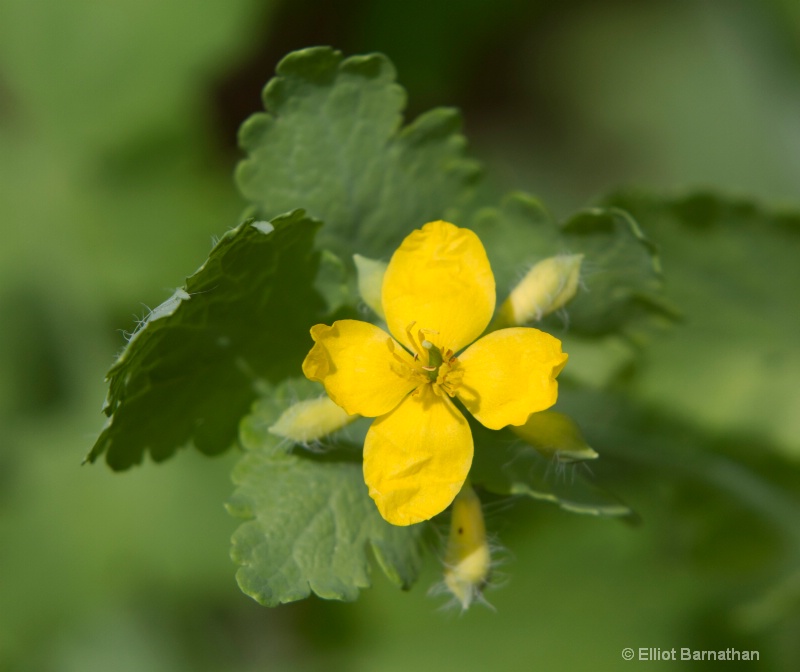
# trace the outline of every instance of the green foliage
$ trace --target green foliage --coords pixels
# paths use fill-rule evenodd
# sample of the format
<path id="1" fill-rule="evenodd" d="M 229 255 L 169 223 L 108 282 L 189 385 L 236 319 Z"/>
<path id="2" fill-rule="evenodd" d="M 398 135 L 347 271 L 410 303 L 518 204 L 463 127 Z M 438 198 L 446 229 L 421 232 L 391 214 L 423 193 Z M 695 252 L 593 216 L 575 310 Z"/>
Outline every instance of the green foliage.
<path id="1" fill-rule="evenodd" d="M 168 458 L 179 447 L 191 442 L 204 453 L 215 454 L 227 449 L 236 439 L 238 423 L 256 396 L 254 381 L 259 378 L 276 381 L 297 372 L 306 349 L 307 330 L 321 314 L 325 304 L 312 287 L 318 263 L 316 254 L 310 250 L 318 224 L 299 210 L 266 223 L 248 220 L 223 236 L 199 270 L 169 299 L 150 313 L 143 321 L 108 374 L 110 387 L 105 412 L 110 418 L 87 459 L 94 462 L 103 452 L 113 469 L 124 469 L 141 461 L 147 449 L 156 462 Z"/>
<path id="2" fill-rule="evenodd" d="M 426 113 L 407 126 L 400 127 L 406 92 L 395 83 L 394 66 L 381 54 L 343 58 L 341 53 L 323 46 L 292 52 L 279 63 L 276 76 L 264 89 L 263 100 L 267 112 L 254 115 L 240 129 L 240 144 L 249 156 L 237 168 L 237 183 L 259 217 L 268 218 L 299 206 L 326 223 L 317 243 L 349 258 L 354 252 L 375 257 L 389 254 L 407 232 L 429 221 L 445 218 L 470 195 L 469 187 L 479 173 L 476 163 L 464 157 L 465 140 L 459 133 L 460 117 L 454 109 L 435 109 Z"/>
<path id="3" fill-rule="evenodd" d="M 480 209 L 473 214 L 471 224 L 486 246 L 498 286 L 498 300 L 502 301 L 529 268 L 542 259 L 560 254 L 584 254 L 577 295 L 563 309 L 532 325 L 559 336 L 571 359 L 562 376 L 581 384 L 599 388 L 606 386 L 635 363 L 637 357 L 636 346 L 647 341 L 654 330 L 673 322 L 677 313 L 663 298 L 660 262 L 654 245 L 644 234 L 636 220 L 624 210 L 616 207 L 592 208 L 579 212 L 559 226 L 539 200 L 525 194 L 515 193 L 506 197 L 500 206 Z"/>
<path id="4" fill-rule="evenodd" d="M 581 272 L 581 288 L 567 307 L 570 329 L 579 334 L 593 337 L 623 331 L 666 310 L 660 297 L 662 281 L 659 261 L 653 244 L 646 238 L 637 222 L 626 211 L 616 208 L 592 208 L 578 213 L 559 226 L 537 200 L 524 194 L 513 194 L 505 199 L 500 208 L 485 208 L 475 213 L 472 226 L 486 245 L 502 298 L 527 268 L 543 258 L 560 254 L 585 254 Z M 558 316 L 543 320 L 543 328 L 558 327 Z"/>
<path id="5" fill-rule="evenodd" d="M 453 215 L 468 202 L 478 168 L 464 156 L 457 115 L 450 110 L 434 110 L 403 129 L 399 126 L 404 93 L 395 83 L 392 65 L 381 55 L 348 58 L 328 48 L 313 48 L 287 55 L 263 95 L 268 112 L 253 116 L 242 128 L 240 140 L 248 155 L 237 170 L 238 183 L 260 221 L 248 220 L 222 238 L 202 267 L 173 296 L 144 319 L 109 374 L 110 390 L 105 410 L 110 419 L 87 459 L 93 461 L 103 454 L 115 470 L 140 462 L 147 450 L 156 462 L 170 457 L 181 445 L 192 444 L 208 455 L 223 451 L 236 440 L 238 421 L 248 413 L 260 383 L 264 395 L 241 426 L 240 441 L 248 451 L 233 473 L 237 491 L 227 505 L 233 515 L 247 519 L 232 539 L 241 590 L 265 604 L 274 605 L 307 597 L 311 592 L 326 598 L 353 600 L 369 582 L 368 544 L 387 575 L 402 588 L 410 586 L 419 571 L 421 525 L 402 529 L 385 523 L 367 494 L 361 471 L 359 447 L 316 454 L 292 447 L 266 431 L 294 395 L 311 393 L 303 386 L 274 385 L 297 374 L 308 345 L 307 329 L 331 312 L 353 311 L 355 283 L 348 256 L 353 252 L 386 256 L 407 232 L 429 220 Z M 483 208 L 472 217 L 473 226 L 485 242 L 502 291 L 510 289 L 513 275 L 543 257 L 565 252 L 584 254 L 582 289 L 569 306 L 571 328 L 589 340 L 591 350 L 654 312 L 661 281 L 653 249 L 631 217 L 619 209 L 597 209 L 580 213 L 560 227 L 532 198 L 519 195 L 508 198 L 500 208 Z M 506 432 L 492 433 L 473 423 L 477 449 L 473 473 L 475 483 L 499 495 L 523 495 L 556 503 L 565 510 L 595 515 L 631 517 L 631 511 L 588 479 L 588 470 L 573 462 L 596 457 L 571 419 L 558 413 L 541 415 L 524 442 Z M 313 251 L 318 224 L 311 216 L 325 220 Z"/>
<path id="6" fill-rule="evenodd" d="M 3 64 L 3 85 L 8 87 L 12 119 L 17 113 L 35 123 L 21 127 L 44 130 L 50 142 L 69 144 L 71 151 L 82 153 L 112 146 L 124 138 L 146 135 L 156 126 L 174 122 L 176 111 L 188 117 L 202 95 L 203 71 L 216 67 L 242 49 L 237 38 L 254 16 L 251 0 L 233 0 L 225 5 L 210 6 L 192 16 L 192 30 L 185 29 L 189 6 L 179 2 L 164 4 L 151 0 L 136 2 L 129 0 L 103 6 L 89 0 L 72 0 L 69 4 L 50 0 L 34 4 L 19 0 L 5 0 L 0 25 L 0 59 Z"/>
<path id="7" fill-rule="evenodd" d="M 2 158 L 4 242 L 0 247 L 0 271 L 3 286 L 42 280 L 46 299 L 53 295 L 52 285 L 65 289 L 61 302 L 70 301 L 72 311 L 122 310 L 129 317 L 132 307 L 175 280 L 176 269 L 186 269 L 207 250 L 209 235 L 220 232 L 220 222 L 230 222 L 240 208 L 229 182 L 229 171 L 212 152 L 211 121 L 206 97 L 210 77 L 224 69 L 245 49 L 240 34 L 265 9 L 256 7 L 252 0 L 237 0 L 192 13 L 190 31 L 185 23 L 193 8 L 184 0 L 168 3 L 126 0 L 102 6 L 91 0 L 27 2 L 23 0 L 5 0 L 0 11 L 0 154 Z M 14 221 L 37 222 L 27 226 L 11 226 Z M 103 254 L 86 254 L 100 248 Z"/>
<path id="8" fill-rule="evenodd" d="M 725 198 L 706 191 L 670 199 L 642 193 L 626 192 L 609 197 L 608 204 L 625 209 L 646 225 L 650 235 L 658 241 L 669 282 L 666 293 L 686 315 L 678 330 L 649 344 L 646 366 L 634 381 L 635 391 L 646 403 L 666 409 L 713 432 L 724 432 L 730 436 L 761 436 L 787 455 L 800 456 L 800 387 L 796 384 L 800 377 L 800 312 L 796 307 L 800 276 L 800 215 L 769 211 L 749 201 Z"/>
<path id="9" fill-rule="evenodd" d="M 239 450 L 208 461 L 197 451 L 183 451 L 179 459 L 118 475 L 99 468 L 75 469 L 97 417 L 103 378 L 134 312 L 159 303 L 208 254 L 210 237 L 241 221 L 242 201 L 231 186 L 228 121 L 254 98 L 250 77 L 266 78 L 278 45 L 298 41 L 313 26 L 314 40 L 348 44 L 356 53 L 378 48 L 390 55 L 414 97 L 412 110 L 449 101 L 465 105 L 471 139 L 496 169 L 493 184 L 535 190 L 561 217 L 617 182 L 662 185 L 702 183 L 764 199 L 797 201 L 798 165 L 790 138 L 798 137 L 796 62 L 800 9 L 796 0 L 717 3 L 629 3 L 555 3 L 469 0 L 454 13 L 449 3 L 351 3 L 331 11 L 325 3 L 279 3 L 249 0 L 196 5 L 188 1 L 4 0 L 0 14 L 0 159 L 3 242 L 0 246 L 0 534 L 0 636 L 0 670 L 204 670 L 427 669 L 433 661 L 454 669 L 572 669 L 623 670 L 618 651 L 634 642 L 760 649 L 764 667 L 788 672 L 800 669 L 797 551 L 799 482 L 797 462 L 796 236 L 776 232 L 792 218 L 757 206 L 749 216 L 729 198 L 625 194 L 604 204 L 628 209 L 661 251 L 668 293 L 686 319 L 672 330 L 644 341 L 639 328 L 580 334 L 559 315 L 548 323 L 570 354 L 557 407 L 576 418 L 601 457 L 583 466 L 637 507 L 646 524 L 634 531 L 519 498 L 488 519 L 516 560 L 499 570 L 511 575 L 508 588 L 486 593 L 496 612 L 478 608 L 464 618 L 444 618 L 423 595 L 438 569 L 432 561 L 413 595 L 401 595 L 380 575 L 354 606 L 310 599 L 269 612 L 238 593 L 225 550 L 234 522 L 218 504 L 230 495 L 229 473 Z M 331 311 L 352 308 L 349 248 L 366 253 L 371 242 L 334 237 L 338 259 L 323 249 L 314 285 Z M 485 236 L 502 295 L 538 256 L 521 247 L 519 238 Z M 169 432 L 176 418 L 152 405 L 152 435 Z M 568 379 L 597 390 L 580 404 Z M 218 395 L 213 412 L 227 413 L 228 396 Z M 571 477 L 551 461 L 548 479 Z M 445 216 L 463 227 L 469 219 L 451 210 Z M 420 221 L 397 229 L 395 242 Z"/>
<path id="10" fill-rule="evenodd" d="M 476 207 L 470 200 L 478 168 L 466 158 L 455 112 L 437 109 L 401 128 L 404 93 L 395 83 L 392 65 L 380 54 L 345 59 L 329 48 L 313 48 L 287 55 L 263 93 L 266 112 L 255 115 L 242 128 L 240 141 L 247 154 L 236 175 L 254 217 L 224 236 L 201 269 L 174 296 L 146 317 L 109 374 L 108 423 L 88 459 L 105 454 L 110 466 L 119 470 L 141 461 L 146 450 L 158 462 L 190 442 L 209 455 L 223 451 L 238 439 L 247 451 L 233 471 L 236 490 L 226 506 L 231 514 L 244 520 L 232 539 L 240 589 L 264 605 L 276 605 L 310 596 L 349 601 L 370 583 L 370 553 L 394 584 L 408 589 L 420 573 L 424 525 L 396 527 L 384 522 L 368 495 L 360 464 L 364 423 L 357 423 L 316 449 L 292 445 L 267 431 L 287 405 L 319 391 L 306 381 L 292 381 L 309 346 L 307 329 L 332 315 L 352 315 L 357 302 L 352 252 L 385 258 L 410 230 L 441 216 L 472 227 L 483 240 L 494 270 L 501 300 L 531 264 L 557 254 L 583 254 L 579 291 L 560 314 L 550 315 L 535 325 L 560 336 L 570 356 L 558 410 L 535 415 L 523 429 L 492 432 L 471 420 L 476 449 L 470 479 L 487 492 L 551 502 L 570 512 L 637 521 L 637 514 L 599 485 L 608 474 L 587 465 L 598 456 L 564 409 L 580 420 L 600 454 L 622 455 L 614 447 L 635 440 L 625 428 L 609 432 L 606 426 L 616 413 L 636 415 L 615 402 L 610 410 L 581 390 L 606 388 L 632 367 L 637 349 L 652 341 L 655 326 L 674 323 L 677 313 L 663 297 L 660 261 L 650 237 L 669 240 L 671 228 L 687 227 L 707 237 L 733 220 L 742 249 L 758 249 L 760 237 L 794 241 L 796 224 L 782 220 L 769 225 L 781 233 L 755 234 L 764 216 L 756 210 L 701 195 L 675 203 L 638 195 L 620 195 L 599 207 L 583 210 L 559 225 L 537 200 L 521 194 L 510 195 L 499 207 Z M 708 294 L 719 294 L 719 278 L 729 290 L 737 256 L 727 251 L 718 278 L 691 269 L 692 255 L 681 253 L 693 285 L 668 296 L 677 306 L 691 305 L 697 287 L 708 282 Z M 737 294 L 752 290 L 752 311 L 769 300 L 766 282 L 737 287 Z M 700 480 L 710 475 L 705 461 L 685 460 Z M 698 357 L 710 358 L 701 332 Z M 789 287 L 798 278 L 791 269 L 782 280 Z M 701 362 L 685 356 L 681 364 L 698 368 Z M 796 326 L 790 317 L 779 316 L 788 330 Z"/>
<path id="11" fill-rule="evenodd" d="M 531 414 L 524 425 L 511 428 L 517 435 L 531 445 L 545 457 L 565 463 L 572 463 L 595 459 L 599 456 L 587 443 L 577 424 L 568 416 L 563 413 L 552 411 L 544 411 Z"/>
<path id="12" fill-rule="evenodd" d="M 258 377 L 276 381 L 299 370 L 308 328 L 322 317 L 319 293 L 332 313 L 354 303 L 347 264 L 325 249 L 319 270 L 304 261 L 309 252 L 285 242 L 281 230 L 252 250 L 247 248 L 260 237 L 255 229 L 246 226 L 225 238 L 198 275 L 147 318 L 109 374 L 110 392 L 105 411 L 111 418 L 90 455 L 92 461 L 105 452 L 111 466 L 120 470 L 140 461 L 146 449 L 156 461 L 165 459 L 190 441 L 208 455 L 225 450 L 235 439 L 235 425 L 254 398 L 252 382 Z M 469 196 L 468 184 L 475 176 L 475 164 L 463 158 L 463 138 L 457 134 L 457 119 L 452 112 L 435 110 L 404 129 L 398 128 L 404 95 L 394 81 L 394 70 L 383 55 L 346 58 L 331 49 L 314 47 L 286 56 L 264 94 L 268 114 L 256 115 L 243 125 L 241 140 L 249 155 L 237 170 L 240 186 L 262 216 L 301 206 L 326 219 L 319 237 L 334 250 L 384 252 L 410 229 L 453 210 Z M 499 209 L 484 209 L 475 217 L 475 227 L 485 238 L 502 286 L 508 286 L 509 272 L 541 256 L 565 251 L 585 253 L 584 288 L 569 307 L 573 332 L 604 335 L 638 318 L 643 304 L 651 308 L 660 283 L 652 248 L 633 221 L 622 212 L 597 210 L 581 213 L 559 229 L 539 205 L 527 197 L 516 196 Z"/>
<path id="13" fill-rule="evenodd" d="M 625 210 L 594 208 L 577 213 L 562 225 L 562 245 L 574 253 L 583 253 L 587 262 L 582 274 L 583 289 L 569 305 L 570 326 L 577 331 L 591 335 L 602 335 L 612 332 L 629 330 L 639 321 L 666 311 L 660 298 L 661 284 L 660 264 L 653 244 L 646 238 L 637 222 Z"/>
<path id="14" fill-rule="evenodd" d="M 232 558 L 240 567 L 236 575 L 241 589 L 260 603 L 271 606 L 308 597 L 311 592 L 323 598 L 351 601 L 357 598 L 360 589 L 370 586 L 367 546 L 371 547 L 378 563 L 389 578 L 400 587 L 407 588 L 415 581 L 421 566 L 420 536 L 425 526 L 396 527 L 384 521 L 369 496 L 363 478 L 358 451 L 337 450 L 314 454 L 267 431 L 289 404 L 297 401 L 297 395 L 319 394 L 319 390 L 307 381 L 296 381 L 274 389 L 268 389 L 242 424 L 242 443 L 247 452 L 232 472 L 236 490 L 226 506 L 232 515 L 247 519 L 233 536 Z"/>
<path id="15" fill-rule="evenodd" d="M 553 443 L 560 443 L 567 452 L 576 445 L 573 427 L 562 426 L 561 431 L 550 431 L 550 440 L 538 446 L 534 446 L 514 437 L 509 431 L 492 432 L 470 419 L 476 448 L 470 477 L 473 483 L 495 494 L 502 495 L 520 495 L 557 504 L 563 509 L 571 512 L 598 516 L 635 518 L 635 514 L 617 498 L 590 480 L 590 473 L 581 462 L 572 464 L 554 459 Z"/>

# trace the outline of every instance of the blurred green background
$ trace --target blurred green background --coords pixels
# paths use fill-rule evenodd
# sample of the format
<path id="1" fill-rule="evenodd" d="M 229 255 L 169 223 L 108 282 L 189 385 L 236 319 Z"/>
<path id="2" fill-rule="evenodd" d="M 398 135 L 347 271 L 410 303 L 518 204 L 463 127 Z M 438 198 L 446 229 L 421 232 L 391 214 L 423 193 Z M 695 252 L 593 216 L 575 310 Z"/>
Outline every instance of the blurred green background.
<path id="1" fill-rule="evenodd" d="M 800 484 L 800 363 L 796 265 L 798 236 L 769 228 L 737 237 L 717 231 L 711 241 L 671 233 L 660 241 L 669 294 L 670 271 L 694 269 L 674 280 L 687 321 L 648 343 L 639 365 L 614 379 L 606 407 L 591 405 L 601 472 L 644 519 L 639 527 L 582 517 L 532 502 L 493 513 L 489 524 L 510 552 L 502 569 L 508 584 L 487 594 L 497 613 L 478 607 L 460 617 L 440 612 L 424 591 L 440 578 L 433 559 L 415 590 L 400 594 L 376 571 L 373 585 L 355 605 L 312 600 L 267 611 L 238 592 L 227 546 L 237 523 L 223 512 L 234 454 L 208 460 L 189 450 L 161 466 L 147 465 L 122 474 L 79 464 L 102 426 L 103 375 L 139 318 L 169 295 L 209 252 L 212 237 L 235 225 L 243 206 L 232 182 L 237 126 L 260 107 L 259 93 L 281 56 L 295 48 L 328 43 L 350 54 L 378 50 L 390 55 L 409 94 L 409 117 L 438 104 L 461 107 L 474 156 L 485 162 L 490 190 L 525 189 L 563 217 L 623 183 L 673 191 L 701 185 L 786 208 L 800 208 L 800 8 L 794 0 L 672 0 L 591 2 L 543 0 L 382 1 L 130 0 L 1 0 L 0 15 L 0 671 L 182 670 L 615 670 L 647 665 L 620 659 L 623 646 L 759 649 L 762 661 L 746 669 L 800 669 Z M 714 329 L 718 306 L 731 338 L 724 349 Z M 691 305 L 694 280 L 704 289 Z"/>

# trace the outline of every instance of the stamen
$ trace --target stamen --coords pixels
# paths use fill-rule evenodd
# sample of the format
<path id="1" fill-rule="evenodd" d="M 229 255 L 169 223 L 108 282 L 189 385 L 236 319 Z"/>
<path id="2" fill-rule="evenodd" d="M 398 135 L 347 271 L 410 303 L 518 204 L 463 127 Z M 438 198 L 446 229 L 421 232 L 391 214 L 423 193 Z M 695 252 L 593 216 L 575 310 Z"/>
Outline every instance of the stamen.
<path id="1" fill-rule="evenodd" d="M 412 346 L 412 349 L 418 354 L 420 354 L 422 349 L 421 348 L 415 339 L 412 333 L 412 329 L 416 323 L 416 321 L 412 321 L 406 328 L 406 334 Z"/>
<path id="2" fill-rule="evenodd" d="M 388 338 L 387 343 L 388 348 L 391 353 L 393 358 L 400 366 L 393 364 L 391 368 L 397 375 L 412 380 L 418 380 L 423 383 L 428 381 L 429 376 L 420 372 L 418 367 L 413 366 L 406 361 L 403 357 L 396 352 L 394 342 Z"/>
<path id="3" fill-rule="evenodd" d="M 413 372 L 414 370 L 405 360 L 396 353 L 392 353 L 393 358 L 401 364 L 407 369 L 408 369 Z"/>
<path id="4" fill-rule="evenodd" d="M 433 342 L 427 339 L 427 335 L 438 335 L 439 331 L 428 329 L 418 329 L 416 336 L 412 333 L 417 321 L 413 321 L 406 328 L 406 334 L 410 345 L 414 352 L 413 363 L 409 363 L 394 352 L 394 347 L 390 346 L 393 356 L 403 367 L 402 374 L 425 383 L 430 383 L 435 393 L 440 396 L 447 395 L 454 398 L 456 390 L 460 387 L 463 371 L 457 370 L 458 360 L 451 348 L 441 349 Z"/>

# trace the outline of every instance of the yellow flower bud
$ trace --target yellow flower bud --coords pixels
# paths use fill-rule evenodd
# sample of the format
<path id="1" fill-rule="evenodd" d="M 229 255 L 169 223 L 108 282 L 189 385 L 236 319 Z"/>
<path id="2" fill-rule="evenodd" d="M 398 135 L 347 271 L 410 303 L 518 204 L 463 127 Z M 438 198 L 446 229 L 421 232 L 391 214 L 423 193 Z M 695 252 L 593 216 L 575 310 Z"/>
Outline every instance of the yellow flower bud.
<path id="1" fill-rule="evenodd" d="M 385 262 L 374 260 L 355 254 L 353 257 L 356 267 L 358 275 L 358 289 L 362 299 L 381 319 L 385 319 L 382 303 L 382 292 L 383 280 L 388 264 Z"/>
<path id="2" fill-rule="evenodd" d="M 524 425 L 510 427 L 512 431 L 544 455 L 555 458 L 561 462 L 575 462 L 594 459 L 598 458 L 598 453 L 587 444 L 577 424 L 568 416 L 562 413 L 554 411 L 544 411 L 531 414 Z"/>
<path id="3" fill-rule="evenodd" d="M 490 549 L 487 539 L 485 525 L 480 500 L 467 482 L 456 497 L 452 506 L 452 515 L 445 559 L 444 581 L 447 589 L 466 610 L 474 601 L 481 598 L 481 593 L 489 578 L 491 559 Z"/>
<path id="4" fill-rule="evenodd" d="M 503 323 L 511 325 L 522 325 L 534 320 L 539 320 L 544 316 L 561 308 L 576 295 L 580 274 L 580 270 L 583 254 L 561 255 L 544 259 L 531 268 L 522 280 L 512 291 L 510 295 L 500 308 L 498 315 Z"/>
<path id="5" fill-rule="evenodd" d="M 284 411 L 275 424 L 270 427 L 268 431 L 272 434 L 286 438 L 297 443 L 307 443 L 319 439 L 344 427 L 359 417 L 358 415 L 349 415 L 326 395 L 318 398 L 301 401 L 294 404 Z"/>

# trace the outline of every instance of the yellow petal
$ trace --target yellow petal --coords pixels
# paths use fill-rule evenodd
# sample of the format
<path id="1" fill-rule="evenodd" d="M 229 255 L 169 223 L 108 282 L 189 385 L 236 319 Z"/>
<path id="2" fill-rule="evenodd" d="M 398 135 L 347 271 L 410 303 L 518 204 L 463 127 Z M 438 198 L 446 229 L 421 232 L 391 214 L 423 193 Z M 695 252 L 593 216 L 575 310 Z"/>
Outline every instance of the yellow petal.
<path id="1" fill-rule="evenodd" d="M 354 320 L 340 320 L 329 326 L 317 324 L 310 331 L 315 344 L 303 363 L 303 372 L 310 380 L 322 382 L 330 398 L 350 415 L 357 414 L 369 417 L 382 415 L 390 411 L 412 390 L 419 384 L 408 379 L 402 373 L 403 366 L 393 357 L 393 352 L 410 364 L 413 360 L 386 332 L 371 324 Z"/>
<path id="2" fill-rule="evenodd" d="M 367 435 L 364 447 L 364 475 L 370 494 L 384 519 L 395 525 L 408 525 L 429 519 L 444 510 L 457 495 L 469 472 L 473 455 L 472 435 L 466 420 L 449 399 L 435 395 L 429 385 L 424 385 L 417 394 L 410 395 L 393 411 L 377 419 L 372 425 Z"/>
<path id="3" fill-rule="evenodd" d="M 420 329 L 438 332 L 437 336 L 427 338 L 441 348 L 458 351 L 483 333 L 493 314 L 496 299 L 494 278 L 483 245 L 473 232 L 442 221 L 429 223 L 410 234 L 393 255 L 385 274 L 382 292 L 382 303 L 388 327 L 394 337 L 413 350 L 413 346 L 406 334 L 407 326 L 414 321 L 414 334 Z"/>
<path id="4" fill-rule="evenodd" d="M 548 334 L 534 328 L 510 328 L 496 331 L 479 340 L 458 357 L 464 374 L 457 395 L 467 408 L 482 424 L 491 429 L 499 429 L 508 425 L 523 425 L 531 413 L 545 410 L 554 404 L 557 398 L 558 385 L 555 379 L 567 361 L 567 355 L 561 351 L 561 342 Z"/>

